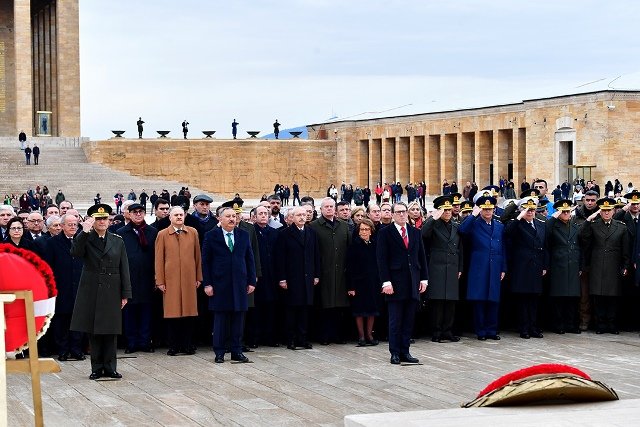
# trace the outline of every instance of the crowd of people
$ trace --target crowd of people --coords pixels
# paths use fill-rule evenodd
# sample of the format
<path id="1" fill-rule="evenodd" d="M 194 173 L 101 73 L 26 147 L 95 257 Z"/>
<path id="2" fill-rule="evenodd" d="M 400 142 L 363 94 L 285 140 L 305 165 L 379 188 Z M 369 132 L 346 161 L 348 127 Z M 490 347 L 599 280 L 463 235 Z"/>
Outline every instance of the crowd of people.
<path id="1" fill-rule="evenodd" d="M 312 341 L 325 345 L 353 340 L 360 346 L 376 346 L 380 339 L 388 340 L 391 364 L 419 362 L 409 351 L 413 336 L 430 332 L 433 343 L 458 342 L 463 332 L 472 331 L 478 340 L 501 340 L 500 329 L 515 328 L 522 339 L 543 338 L 543 327 L 558 334 L 579 333 L 592 327 L 598 334 L 638 328 L 633 303 L 639 296 L 635 266 L 638 259 L 637 226 L 640 210 L 640 193 L 629 183 L 628 192 L 617 198 L 601 195 L 595 181 L 572 183 L 574 195 L 563 192 L 552 203 L 546 181 L 538 178 L 530 184 L 523 180 L 519 197 L 511 197 L 512 181 L 480 189 L 468 182 L 459 193 L 455 182 L 443 182 L 443 192 L 427 210 L 424 183 L 375 185 L 375 204 L 362 188 L 343 183 L 338 191 L 333 185 L 317 205 L 313 197 L 300 197 L 299 185 L 293 182 L 293 206 L 285 209 L 281 184 L 247 213 L 240 195 L 212 210 L 213 199 L 203 193 L 192 198 L 187 186 L 172 195 L 130 191 L 126 199 L 119 190 L 114 197 L 115 210 L 98 197 L 83 218 L 61 191 L 42 210 L 31 202 L 49 195 L 45 187 L 27 191 L 28 204 L 15 206 L 11 197 L 0 208 L 1 241 L 38 254 L 52 266 L 59 292 L 52 326 L 42 342 L 43 350 L 57 353 L 60 360 L 82 360 L 87 347 L 91 347 L 92 380 L 104 376 L 120 378 L 116 365 L 117 336 L 123 331 L 125 353 L 149 352 L 166 345 L 168 355 L 194 354 L 198 345 L 213 346 L 216 363 L 223 363 L 228 352 L 234 361 L 247 362 L 246 352 L 261 345 L 284 346 L 292 350 L 313 348 Z M 156 219 L 152 224 L 144 220 L 148 212 Z M 575 192 L 584 191 L 579 201 L 574 203 Z"/>

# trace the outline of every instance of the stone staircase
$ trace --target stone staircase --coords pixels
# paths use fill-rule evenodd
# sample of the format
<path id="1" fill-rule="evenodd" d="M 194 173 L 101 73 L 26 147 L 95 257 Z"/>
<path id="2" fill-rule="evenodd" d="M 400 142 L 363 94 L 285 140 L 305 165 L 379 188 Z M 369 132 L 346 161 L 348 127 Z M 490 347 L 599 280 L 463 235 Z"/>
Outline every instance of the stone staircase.
<path id="1" fill-rule="evenodd" d="M 83 213 L 93 202 L 96 193 L 100 193 L 104 202 L 113 206 L 113 195 L 119 190 L 126 197 L 131 189 L 139 196 L 143 187 L 150 196 L 155 189 L 159 195 L 164 188 L 170 192 L 179 191 L 182 186 L 188 186 L 193 196 L 204 192 L 187 184 L 160 179 L 135 177 L 123 172 L 114 170 L 99 164 L 89 163 L 80 145 L 84 139 L 75 138 L 29 138 L 31 148 L 35 142 L 41 149 L 40 161 L 38 166 L 33 165 L 33 155 L 30 166 L 25 165 L 25 157 L 16 138 L 0 138 L 0 197 L 13 193 L 21 194 L 38 185 L 48 187 L 53 198 L 60 188 L 67 199 L 73 202 L 75 207 Z M 227 199 L 210 194 L 216 203 Z"/>

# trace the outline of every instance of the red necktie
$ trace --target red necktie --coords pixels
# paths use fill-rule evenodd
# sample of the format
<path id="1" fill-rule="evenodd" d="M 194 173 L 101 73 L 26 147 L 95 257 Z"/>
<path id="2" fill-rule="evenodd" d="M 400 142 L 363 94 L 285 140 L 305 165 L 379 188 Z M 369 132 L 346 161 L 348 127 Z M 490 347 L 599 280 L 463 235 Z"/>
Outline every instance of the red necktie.
<path id="1" fill-rule="evenodd" d="M 407 236 L 405 227 L 401 227 L 401 232 L 402 238 L 406 248 L 408 249 L 408 236 Z"/>

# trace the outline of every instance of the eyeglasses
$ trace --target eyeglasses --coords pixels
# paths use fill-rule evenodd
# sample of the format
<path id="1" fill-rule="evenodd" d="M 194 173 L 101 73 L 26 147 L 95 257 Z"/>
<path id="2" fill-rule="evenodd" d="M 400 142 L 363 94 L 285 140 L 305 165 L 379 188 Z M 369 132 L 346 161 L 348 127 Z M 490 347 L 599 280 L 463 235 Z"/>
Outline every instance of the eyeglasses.
<path id="1" fill-rule="evenodd" d="M 130 214 L 137 215 L 144 215 L 145 213 L 146 212 L 139 210 L 135 210 L 137 211 L 130 212 Z"/>
<path id="2" fill-rule="evenodd" d="M 9 230 L 14 231 L 22 231 L 23 229 L 23 227 L 10 227 Z"/>
<path id="3" fill-rule="evenodd" d="M 407 210 L 405 210 L 397 211 L 397 210 L 393 213 L 400 214 L 406 214 L 407 212 Z"/>

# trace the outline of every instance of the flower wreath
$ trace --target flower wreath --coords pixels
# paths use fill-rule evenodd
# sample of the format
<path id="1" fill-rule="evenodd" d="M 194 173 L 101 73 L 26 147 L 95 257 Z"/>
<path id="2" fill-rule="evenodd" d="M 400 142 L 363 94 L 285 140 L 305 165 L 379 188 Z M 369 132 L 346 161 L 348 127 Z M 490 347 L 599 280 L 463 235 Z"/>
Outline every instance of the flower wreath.
<path id="1" fill-rule="evenodd" d="M 49 265 L 33 252 L 15 247 L 10 244 L 0 244 L 0 291 L 12 291 L 31 290 L 33 294 L 34 304 L 35 325 L 38 339 L 45 334 L 49 326 L 55 310 L 55 299 L 57 292 L 54 275 Z M 4 308 L 6 321 L 5 344 L 7 352 L 25 350 L 28 346 L 28 339 L 25 304 L 18 300 L 10 304 L 6 304 Z"/>

